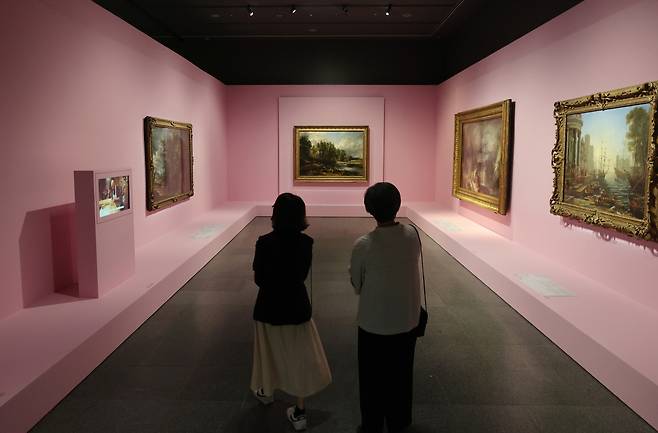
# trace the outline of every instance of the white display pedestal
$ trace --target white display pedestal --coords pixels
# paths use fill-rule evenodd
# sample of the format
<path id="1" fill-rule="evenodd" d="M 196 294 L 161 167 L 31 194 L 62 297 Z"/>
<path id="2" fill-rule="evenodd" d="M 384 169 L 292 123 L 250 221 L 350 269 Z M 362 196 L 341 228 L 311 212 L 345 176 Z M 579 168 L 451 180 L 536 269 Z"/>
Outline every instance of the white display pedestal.
<path id="1" fill-rule="evenodd" d="M 94 298 L 99 297 L 134 274 L 135 270 L 135 253 L 131 182 L 132 178 L 131 170 L 121 170 L 117 171 L 74 171 L 75 184 L 77 265 L 79 293 L 79 297 Z"/>

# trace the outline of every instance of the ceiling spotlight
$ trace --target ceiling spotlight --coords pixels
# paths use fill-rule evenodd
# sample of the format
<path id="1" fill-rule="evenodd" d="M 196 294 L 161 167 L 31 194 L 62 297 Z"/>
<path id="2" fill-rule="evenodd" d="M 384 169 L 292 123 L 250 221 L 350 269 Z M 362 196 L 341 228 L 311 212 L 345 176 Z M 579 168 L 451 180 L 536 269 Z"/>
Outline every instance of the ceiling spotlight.
<path id="1" fill-rule="evenodd" d="M 295 14 L 297 11 L 296 7 L 293 5 L 292 4 L 290 11 L 291 14 Z"/>
<path id="2" fill-rule="evenodd" d="M 342 8 L 343 13 L 347 15 L 349 11 L 348 12 L 348 8 L 347 5 L 343 5 Z"/>
<path id="3" fill-rule="evenodd" d="M 392 7 L 392 6 L 393 5 L 389 4 L 386 9 L 385 14 L 386 16 L 390 16 L 391 11 Z"/>
<path id="4" fill-rule="evenodd" d="M 249 15 L 251 18 L 254 14 L 254 11 L 252 7 L 249 4 L 247 7 Z"/>

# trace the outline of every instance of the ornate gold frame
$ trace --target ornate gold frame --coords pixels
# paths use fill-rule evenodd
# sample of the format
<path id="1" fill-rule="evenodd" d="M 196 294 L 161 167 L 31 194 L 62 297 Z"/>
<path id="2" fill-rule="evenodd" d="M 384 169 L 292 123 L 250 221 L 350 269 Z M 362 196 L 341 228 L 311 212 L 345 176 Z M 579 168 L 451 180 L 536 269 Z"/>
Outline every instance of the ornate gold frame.
<path id="1" fill-rule="evenodd" d="M 551 213 L 619 231 L 635 237 L 650 240 L 658 239 L 656 228 L 656 197 L 658 193 L 658 176 L 656 172 L 656 147 L 657 137 L 656 124 L 657 114 L 656 105 L 658 86 L 658 81 L 643 84 L 558 102 L 554 104 L 554 115 L 556 122 L 556 143 L 552 153 L 552 165 L 554 173 L 554 186 L 550 204 Z M 647 150 L 647 179 L 645 180 L 644 215 L 642 219 L 638 219 L 615 214 L 598 209 L 564 202 L 565 163 L 567 152 L 566 134 L 567 136 L 566 120 L 568 115 L 642 104 L 651 104 L 649 132 L 649 140 Z"/>
<path id="2" fill-rule="evenodd" d="M 175 204 L 181 200 L 186 199 L 194 195 L 193 172 L 193 155 L 192 124 L 151 117 L 144 117 L 144 123 L 145 145 L 146 189 L 146 206 L 149 211 L 156 210 Z M 154 166 L 152 152 L 152 132 L 153 128 L 168 128 L 183 129 L 187 131 L 189 135 L 189 178 L 190 189 L 179 194 L 160 200 L 155 200 L 153 191 L 154 175 Z"/>
<path id="3" fill-rule="evenodd" d="M 506 214 L 509 194 L 510 146 L 511 104 L 513 102 L 509 99 L 486 106 L 458 113 L 455 116 L 455 133 L 452 195 L 462 200 L 473 203 L 502 215 Z M 462 171 L 463 125 L 467 123 L 491 119 L 499 117 L 502 119 L 499 188 L 499 196 L 493 196 L 467 189 L 461 186 Z"/>
<path id="4" fill-rule="evenodd" d="M 295 126 L 293 133 L 293 154 L 294 168 L 293 179 L 295 183 L 313 183 L 317 182 L 328 183 L 367 183 L 369 179 L 369 126 Z M 306 132 L 331 132 L 333 131 L 341 132 L 344 131 L 359 131 L 364 133 L 364 153 L 363 157 L 364 171 L 364 176 L 304 176 L 300 175 L 300 166 L 299 141 L 301 133 Z"/>

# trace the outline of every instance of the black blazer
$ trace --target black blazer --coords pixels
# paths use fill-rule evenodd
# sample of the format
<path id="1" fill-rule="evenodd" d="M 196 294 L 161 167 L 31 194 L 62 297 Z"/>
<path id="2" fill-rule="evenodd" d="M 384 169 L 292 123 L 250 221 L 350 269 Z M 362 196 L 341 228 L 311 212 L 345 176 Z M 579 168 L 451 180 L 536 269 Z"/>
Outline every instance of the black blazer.
<path id="1" fill-rule="evenodd" d="M 309 321 L 311 317 L 311 306 L 304 282 L 308 274 L 311 264 L 313 239 L 305 234 L 297 232 L 291 233 L 273 231 L 260 237 L 257 242 L 253 266 L 255 281 L 259 288 L 252 319 L 274 325 L 300 324 Z"/>

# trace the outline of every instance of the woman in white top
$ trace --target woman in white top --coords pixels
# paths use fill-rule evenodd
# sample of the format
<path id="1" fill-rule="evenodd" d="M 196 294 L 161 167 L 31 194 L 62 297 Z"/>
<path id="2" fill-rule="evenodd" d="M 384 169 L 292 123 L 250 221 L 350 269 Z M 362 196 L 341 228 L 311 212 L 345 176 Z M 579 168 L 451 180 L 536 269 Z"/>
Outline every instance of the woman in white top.
<path id="1" fill-rule="evenodd" d="M 416 340 L 413 330 L 418 324 L 420 308 L 420 241 L 414 228 L 394 221 L 401 204 L 400 193 L 392 183 L 380 182 L 367 189 L 364 199 L 366 209 L 377 221 L 377 228 L 356 240 L 353 248 L 350 267 L 351 282 L 359 298 L 358 319 L 358 353 L 360 404 L 362 420 L 361 431 L 365 433 L 381 433 L 386 422 L 388 432 L 399 432 L 411 424 L 413 386 L 413 364 Z"/>

